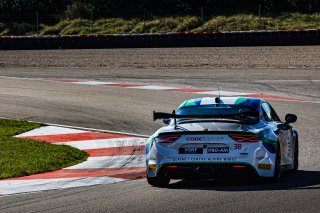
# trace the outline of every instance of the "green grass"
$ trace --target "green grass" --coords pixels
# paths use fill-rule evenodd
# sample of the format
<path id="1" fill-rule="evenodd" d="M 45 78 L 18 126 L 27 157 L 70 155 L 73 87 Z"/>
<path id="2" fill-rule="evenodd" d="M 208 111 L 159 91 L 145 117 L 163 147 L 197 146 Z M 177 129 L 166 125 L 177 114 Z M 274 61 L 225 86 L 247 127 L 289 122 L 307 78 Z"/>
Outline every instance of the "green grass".
<path id="1" fill-rule="evenodd" d="M 259 18 L 257 15 L 243 14 L 239 14 L 227 16 L 213 16 L 210 18 L 206 18 L 203 25 L 199 17 L 193 16 L 154 17 L 147 19 L 132 18 L 132 19 L 115 18 L 101 19 L 93 22 L 83 19 L 63 20 L 53 26 L 40 25 L 40 35 L 64 35 L 87 34 L 117 34 L 150 33 L 172 32 L 193 31 L 191 32 L 212 31 L 229 31 L 252 30 L 301 29 L 316 28 L 320 28 L 320 13 L 309 14 L 293 13 L 285 13 L 277 16 L 263 16 Z M 23 34 L 30 35 L 35 35 L 34 29 L 28 24 L 19 23 L 11 25 L 3 23 L 0 23 L 0 35 L 19 35 Z"/>
<path id="2" fill-rule="evenodd" d="M 36 141 L 13 138 L 13 136 L 27 131 L 42 126 L 39 124 L 8 119 L 0 119 L 0 179 L 7 178 L 24 176 L 43 172 L 52 171 L 77 164 L 87 159 L 87 154 L 80 150 L 64 145 L 54 145 L 42 142 L 36 142 Z"/>

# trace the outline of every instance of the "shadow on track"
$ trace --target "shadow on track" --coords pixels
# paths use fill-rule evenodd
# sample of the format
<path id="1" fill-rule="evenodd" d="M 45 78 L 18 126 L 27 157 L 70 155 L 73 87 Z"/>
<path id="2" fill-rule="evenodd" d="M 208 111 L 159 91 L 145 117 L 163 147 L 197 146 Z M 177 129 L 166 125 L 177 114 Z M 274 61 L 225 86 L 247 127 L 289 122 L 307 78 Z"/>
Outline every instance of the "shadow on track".
<path id="1" fill-rule="evenodd" d="M 264 179 L 255 178 L 245 179 L 239 179 L 217 180 L 184 180 L 173 183 L 168 186 L 168 188 L 177 189 L 187 189 L 194 190 L 192 189 L 203 190 L 230 191 L 261 191 L 280 190 L 303 189 L 305 190 L 310 189 L 320 189 L 320 171 L 305 171 L 301 170 L 295 173 L 284 173 L 278 182 L 274 183 Z"/>

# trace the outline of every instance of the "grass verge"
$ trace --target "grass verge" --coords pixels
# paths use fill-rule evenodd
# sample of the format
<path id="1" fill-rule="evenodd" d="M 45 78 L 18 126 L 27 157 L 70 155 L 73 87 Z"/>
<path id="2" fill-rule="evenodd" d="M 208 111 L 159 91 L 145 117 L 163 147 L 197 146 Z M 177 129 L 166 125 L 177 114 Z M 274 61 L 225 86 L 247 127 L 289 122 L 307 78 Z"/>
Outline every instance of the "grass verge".
<path id="1" fill-rule="evenodd" d="M 87 154 L 80 150 L 64 145 L 56 145 L 24 139 L 13 138 L 13 136 L 41 126 L 40 124 L 33 123 L 25 121 L 20 121 L 8 119 L 0 119 L 0 179 L 24 176 L 43 172 L 52 171 L 77 164 L 87 159 Z"/>

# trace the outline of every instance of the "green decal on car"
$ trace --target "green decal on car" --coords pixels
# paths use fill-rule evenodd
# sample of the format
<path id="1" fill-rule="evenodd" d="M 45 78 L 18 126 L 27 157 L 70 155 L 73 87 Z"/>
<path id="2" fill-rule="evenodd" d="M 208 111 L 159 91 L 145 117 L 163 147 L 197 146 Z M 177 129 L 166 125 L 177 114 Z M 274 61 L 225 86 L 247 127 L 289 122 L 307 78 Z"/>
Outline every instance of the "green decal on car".
<path id="1" fill-rule="evenodd" d="M 193 106 L 197 105 L 194 99 L 192 99 L 187 101 L 186 101 L 184 105 L 185 106 Z"/>
<path id="2" fill-rule="evenodd" d="M 146 145 L 152 143 L 152 141 L 153 141 L 155 137 L 152 137 L 148 139 Z"/>
<path id="3" fill-rule="evenodd" d="M 260 140 L 264 142 L 268 143 L 274 146 L 276 145 L 277 141 L 272 140 L 264 137 L 260 137 Z"/>
<path id="4" fill-rule="evenodd" d="M 248 98 L 243 97 L 239 97 L 235 102 L 234 104 L 236 105 L 244 102 L 248 100 Z"/>

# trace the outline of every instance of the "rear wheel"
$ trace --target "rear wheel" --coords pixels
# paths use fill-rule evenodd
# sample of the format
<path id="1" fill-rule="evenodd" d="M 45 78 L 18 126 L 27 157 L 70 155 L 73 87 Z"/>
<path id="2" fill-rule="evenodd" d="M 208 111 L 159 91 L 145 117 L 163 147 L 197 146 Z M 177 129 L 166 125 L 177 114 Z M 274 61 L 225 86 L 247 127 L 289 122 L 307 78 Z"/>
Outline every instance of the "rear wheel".
<path id="1" fill-rule="evenodd" d="M 295 139 L 295 149 L 294 156 L 293 167 L 292 171 L 294 172 L 298 171 L 299 163 L 299 150 L 298 139 Z"/>
<path id="2" fill-rule="evenodd" d="M 170 178 L 168 177 L 164 174 L 159 172 L 157 177 L 148 177 L 147 175 L 147 180 L 150 185 L 157 187 L 164 187 L 168 185 L 170 181 Z"/>
<path id="3" fill-rule="evenodd" d="M 271 176 L 271 181 L 273 182 L 277 182 L 281 176 L 281 151 L 279 141 L 277 144 L 276 154 L 275 165 L 274 174 L 272 178 Z"/>

